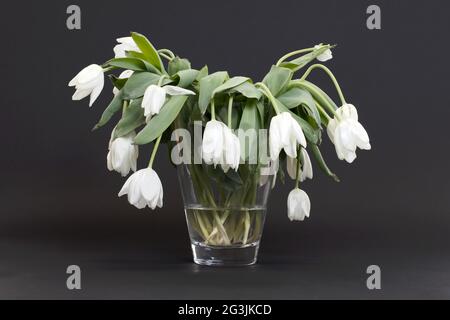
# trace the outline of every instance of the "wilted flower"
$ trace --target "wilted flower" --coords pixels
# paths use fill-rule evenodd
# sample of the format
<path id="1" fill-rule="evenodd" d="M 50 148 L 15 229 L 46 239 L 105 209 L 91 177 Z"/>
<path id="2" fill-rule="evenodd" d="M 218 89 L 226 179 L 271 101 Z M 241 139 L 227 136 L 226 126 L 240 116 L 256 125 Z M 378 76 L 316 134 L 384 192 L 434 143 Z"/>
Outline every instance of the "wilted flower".
<path id="1" fill-rule="evenodd" d="M 366 150 L 370 150 L 371 146 L 369 141 L 369 137 L 365 129 L 358 121 L 358 114 L 356 108 L 350 104 L 345 104 L 336 110 L 337 118 L 336 116 L 329 121 L 327 128 L 328 136 L 335 146 L 336 152 L 339 159 L 341 160 L 345 159 L 349 163 L 353 162 L 356 157 L 356 151 L 357 147 Z"/>
<path id="2" fill-rule="evenodd" d="M 270 124 L 269 135 L 269 141 L 270 155 L 272 160 L 277 159 L 282 148 L 290 158 L 296 158 L 297 154 L 297 143 L 306 148 L 306 140 L 302 130 L 298 123 L 289 112 L 283 112 L 273 117 Z"/>
<path id="3" fill-rule="evenodd" d="M 161 182 L 156 172 L 151 168 L 145 168 L 133 173 L 127 180 L 118 194 L 119 197 L 123 195 L 127 194 L 129 203 L 140 209 L 144 208 L 147 206 L 154 210 L 157 206 L 161 208 L 163 204 L 163 190 Z"/>
<path id="4" fill-rule="evenodd" d="M 132 51 L 141 52 L 140 50 L 132 38 L 133 37 L 122 37 L 115 40 L 120 44 L 117 44 L 113 49 L 113 50 L 115 54 L 115 58 L 121 58 L 126 57 L 126 51 Z"/>
<path id="5" fill-rule="evenodd" d="M 76 90 L 72 97 L 72 100 L 80 100 L 90 95 L 90 101 L 89 106 L 93 106 L 92 105 L 100 94 L 103 88 L 104 84 L 104 77 L 103 68 L 96 64 L 91 64 L 83 69 L 69 82 L 68 86 L 75 86 Z"/>
<path id="6" fill-rule="evenodd" d="M 136 135 L 134 131 L 125 136 L 119 137 L 113 140 L 114 130 L 113 131 L 110 142 L 108 147 L 109 151 L 107 155 L 107 166 L 110 171 L 115 171 L 120 172 L 122 176 L 126 176 L 130 170 L 136 171 L 137 160 L 138 156 L 138 146 L 133 144 L 133 140 Z"/>
<path id="7" fill-rule="evenodd" d="M 333 58 L 332 53 L 333 52 L 329 49 L 326 49 L 323 53 L 317 56 L 316 59 L 321 62 L 324 62 L 329 60 Z M 313 47 L 315 48 L 313 49 L 318 49 L 322 46 L 319 45 L 317 45 Z"/>
<path id="8" fill-rule="evenodd" d="M 149 85 L 145 91 L 141 106 L 144 108 L 144 114 L 146 117 L 158 114 L 163 105 L 165 101 L 166 95 L 173 95 L 171 96 L 180 95 L 196 95 L 193 91 L 185 89 L 180 87 L 167 85 L 162 87 L 155 85 Z"/>
<path id="9" fill-rule="evenodd" d="M 310 200 L 306 192 L 298 188 L 294 188 L 289 194 L 287 203 L 288 211 L 288 218 L 292 221 L 296 220 L 297 221 L 303 221 L 305 217 L 309 217 L 311 205 Z"/>

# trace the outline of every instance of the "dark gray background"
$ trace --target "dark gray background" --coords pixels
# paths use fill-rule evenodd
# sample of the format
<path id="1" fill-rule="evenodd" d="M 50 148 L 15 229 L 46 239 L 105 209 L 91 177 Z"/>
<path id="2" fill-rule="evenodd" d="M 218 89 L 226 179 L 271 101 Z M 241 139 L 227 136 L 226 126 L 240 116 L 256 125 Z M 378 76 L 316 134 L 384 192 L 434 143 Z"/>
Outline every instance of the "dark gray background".
<path id="1" fill-rule="evenodd" d="M 450 298 L 449 212 L 448 121 L 450 114 L 448 94 L 450 5 L 448 1 L 257 1 L 75 1 L 82 9 L 82 31 L 68 31 L 65 24 L 68 1 L 11 2 L 3 6 L 0 22 L 2 32 L 1 69 L 1 113 L 0 272 L 0 298 L 192 298 L 263 298 L 267 299 L 328 298 Z M 358 107 L 360 118 L 371 138 L 373 151 L 359 153 L 353 165 L 338 161 L 330 143 L 325 139 L 324 148 L 329 164 L 343 181 L 338 185 L 316 170 L 314 180 L 303 184 L 312 201 L 311 217 L 302 223 L 289 223 L 286 212 L 286 197 L 293 185 L 280 186 L 270 199 L 259 264 L 253 267 L 232 269 L 200 267 L 192 264 L 187 231 L 175 171 L 170 167 L 165 150 L 158 154 L 155 167 L 164 182 L 164 209 L 139 211 L 115 196 L 125 180 L 106 170 L 107 144 L 111 127 L 91 133 L 92 128 L 111 96 L 109 82 L 91 110 L 85 101 L 72 103 L 68 82 L 85 64 L 104 62 L 112 56 L 115 38 L 126 35 L 130 31 L 138 31 L 147 35 L 158 48 L 166 47 L 191 60 L 194 68 L 207 64 L 211 70 L 227 70 L 233 75 L 247 75 L 259 81 L 281 54 L 321 42 L 339 44 L 328 64 L 335 73 L 349 101 Z M 82 291 L 71 292 L 65 288 L 65 269 L 70 263 L 82 267 Z M 371 263 L 382 267 L 382 290 L 367 291 L 365 269 Z M 382 9 L 382 30 L 371 31 L 366 28 L 366 7 L 377 3 Z M 336 97 L 328 79 L 318 72 L 311 78 Z M 140 161 L 148 161 L 150 149 L 141 149 Z"/>

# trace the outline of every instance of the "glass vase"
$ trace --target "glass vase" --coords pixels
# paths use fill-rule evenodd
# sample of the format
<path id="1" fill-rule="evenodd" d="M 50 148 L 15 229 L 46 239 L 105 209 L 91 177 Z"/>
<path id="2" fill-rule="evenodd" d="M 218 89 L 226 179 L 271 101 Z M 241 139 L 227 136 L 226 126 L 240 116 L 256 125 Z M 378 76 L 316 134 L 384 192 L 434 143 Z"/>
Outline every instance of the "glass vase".
<path id="1" fill-rule="evenodd" d="M 271 188 L 271 177 L 267 175 L 261 175 L 262 171 L 260 165 L 241 164 L 237 172 L 231 169 L 225 172 L 218 166 L 202 164 L 183 164 L 178 166 L 178 175 L 183 197 L 187 224 L 192 248 L 194 262 L 201 265 L 216 266 L 237 266 L 252 265 L 256 262 L 265 219 L 267 199 Z"/>

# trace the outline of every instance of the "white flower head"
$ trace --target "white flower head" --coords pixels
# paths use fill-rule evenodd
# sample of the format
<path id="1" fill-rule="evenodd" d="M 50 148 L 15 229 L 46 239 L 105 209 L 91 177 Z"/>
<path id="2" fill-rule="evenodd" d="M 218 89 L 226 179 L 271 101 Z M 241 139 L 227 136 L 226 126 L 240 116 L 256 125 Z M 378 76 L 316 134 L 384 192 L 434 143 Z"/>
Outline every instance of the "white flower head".
<path id="1" fill-rule="evenodd" d="M 138 146 L 133 144 L 133 140 L 136 135 L 134 131 L 124 136 L 114 139 L 113 140 L 114 130 L 113 131 L 110 142 L 108 147 L 109 151 L 107 155 L 107 166 L 110 171 L 115 171 L 119 172 L 122 176 L 126 176 L 131 170 L 136 171 L 137 162 L 138 154 Z"/>
<path id="2" fill-rule="evenodd" d="M 128 178 L 117 196 L 120 196 L 127 194 L 129 203 L 139 209 L 143 209 L 147 206 L 154 210 L 157 206 L 161 208 L 163 204 L 163 190 L 161 182 L 156 172 L 151 168 L 146 168 L 135 172 Z"/>
<path id="3" fill-rule="evenodd" d="M 118 77 L 118 79 L 127 79 L 135 72 L 132 70 L 124 70 Z M 119 88 L 118 90 L 115 86 L 113 89 L 113 94 L 116 95 L 119 93 Z"/>
<path id="4" fill-rule="evenodd" d="M 103 88 L 104 84 L 104 75 L 103 68 L 96 64 L 91 64 L 83 69 L 69 82 L 68 86 L 74 86 L 76 90 L 72 97 L 72 100 L 80 100 L 90 95 L 90 99 L 89 106 L 93 104 L 100 94 Z"/>
<path id="5" fill-rule="evenodd" d="M 211 163 L 215 166 L 223 162 L 224 152 L 224 130 L 226 130 L 225 124 L 219 121 L 215 120 L 210 120 L 206 125 L 203 135 L 202 148 L 202 157 L 205 163 L 210 165 Z"/>
<path id="6" fill-rule="evenodd" d="M 337 118 L 336 116 L 328 122 L 327 132 L 330 139 L 335 146 L 336 152 L 339 159 L 347 161 L 348 163 L 352 163 L 356 157 L 356 149 L 359 148 L 365 150 L 370 150 L 371 148 L 369 137 L 365 129 L 358 121 L 358 116 L 357 109 L 351 104 L 345 104 L 336 110 Z"/>
<path id="7" fill-rule="evenodd" d="M 221 164 L 223 171 L 227 172 L 230 167 L 236 171 L 237 171 L 239 166 L 240 160 L 240 143 L 239 138 L 235 135 L 231 129 L 224 125 L 223 135 L 224 137 L 223 142 L 224 140 L 223 148 L 224 146 L 223 153 L 223 158 Z"/>
<path id="8" fill-rule="evenodd" d="M 313 173 L 312 164 L 309 155 L 305 149 L 301 147 L 301 160 L 300 175 L 299 179 L 300 181 L 304 181 L 307 179 L 312 179 L 313 177 Z M 286 163 L 287 167 L 287 171 L 290 177 L 294 180 L 296 179 L 297 169 L 297 160 L 298 159 L 287 156 Z"/>
<path id="9" fill-rule="evenodd" d="M 329 60 L 333 58 L 331 49 L 326 49 L 323 53 L 317 56 L 316 59 L 321 62 L 324 62 Z M 321 45 L 318 45 L 314 46 L 314 49 L 318 49 L 322 47 Z"/>
<path id="10" fill-rule="evenodd" d="M 141 52 L 140 50 L 132 38 L 133 37 L 122 37 L 115 40 L 120 44 L 118 44 L 113 48 L 113 50 L 115 54 L 115 58 L 121 58 L 126 57 L 126 51 L 132 51 Z"/>
<path id="11" fill-rule="evenodd" d="M 311 205 L 310 200 L 306 192 L 298 188 L 294 188 L 289 194 L 287 202 L 288 212 L 288 218 L 292 221 L 303 221 L 305 217 L 309 217 Z"/>
<path id="12" fill-rule="evenodd" d="M 296 158 L 297 154 L 297 143 L 303 147 L 307 145 L 305 137 L 301 128 L 297 121 L 292 116 L 289 112 L 283 112 L 273 117 L 270 124 L 269 133 L 269 146 L 271 159 L 273 160 L 277 159 L 282 148 L 290 158 Z"/>
<path id="13" fill-rule="evenodd" d="M 193 91 L 185 89 L 180 87 L 167 85 L 162 87 L 155 85 L 151 85 L 146 88 L 142 102 L 141 106 L 144 110 L 144 114 L 146 117 L 158 114 L 165 102 L 166 95 L 176 96 L 174 95 L 196 95 Z"/>

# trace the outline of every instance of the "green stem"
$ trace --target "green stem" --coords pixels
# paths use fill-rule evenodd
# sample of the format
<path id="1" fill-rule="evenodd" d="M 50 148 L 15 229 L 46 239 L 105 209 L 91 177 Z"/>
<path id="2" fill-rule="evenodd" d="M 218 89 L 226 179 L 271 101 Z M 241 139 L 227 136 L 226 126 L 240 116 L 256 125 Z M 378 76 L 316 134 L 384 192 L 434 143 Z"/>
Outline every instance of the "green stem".
<path id="1" fill-rule="evenodd" d="M 148 167 L 151 168 L 152 168 L 153 162 L 157 152 L 157 150 L 159 146 L 162 136 L 161 134 L 157 139 L 154 146 L 149 163 Z"/>
<path id="2" fill-rule="evenodd" d="M 230 95 L 228 103 L 228 127 L 231 128 L 232 126 L 232 113 L 233 99 L 233 95 Z"/>
<path id="3" fill-rule="evenodd" d="M 310 66 L 304 74 L 299 80 L 301 81 L 305 80 L 308 75 L 315 69 L 317 68 L 321 69 L 326 72 L 332 81 L 337 91 L 340 98 L 342 104 L 346 104 L 346 102 L 344 96 L 340 87 L 335 77 L 329 68 L 321 64 L 315 64 Z"/>
<path id="4" fill-rule="evenodd" d="M 298 147 L 297 152 L 298 155 L 296 159 L 296 165 L 297 163 L 296 170 L 296 175 L 295 188 L 299 188 L 299 184 L 300 170 L 300 161 L 299 156 L 300 158 L 300 153 L 301 147 Z"/>
<path id="5" fill-rule="evenodd" d="M 167 49 L 159 49 L 158 52 L 159 54 L 169 60 L 173 60 L 175 57 L 175 55 L 171 50 Z"/>
<path id="6" fill-rule="evenodd" d="M 259 88 L 260 88 L 263 94 L 268 98 L 272 105 L 272 106 L 277 114 L 281 113 L 280 112 L 277 105 L 276 104 L 276 100 L 275 98 L 270 91 L 270 90 L 264 83 L 260 82 L 259 82 L 254 85 Z"/>
<path id="7" fill-rule="evenodd" d="M 215 104 L 214 99 L 213 97 L 210 103 L 211 103 L 211 119 L 214 120 L 215 120 Z"/>
<path id="8" fill-rule="evenodd" d="M 129 104 L 129 101 L 128 100 L 124 100 L 123 103 L 122 112 L 122 114 L 123 116 Z"/>
<path id="9" fill-rule="evenodd" d="M 288 53 L 283 56 L 277 61 L 276 66 L 278 66 L 284 61 L 288 58 L 292 56 L 307 52 L 313 51 L 315 49 L 313 48 L 305 48 L 307 49 L 302 49 L 291 52 Z"/>
<path id="10" fill-rule="evenodd" d="M 319 111 L 320 112 L 326 117 L 328 121 L 332 119 L 327 113 L 321 105 L 316 101 L 315 102 L 316 106 Z"/>
<path id="11" fill-rule="evenodd" d="M 163 82 L 165 78 L 169 78 L 168 77 L 167 75 L 161 75 L 161 76 L 158 81 L 158 84 L 157 85 L 161 87 Z"/>

